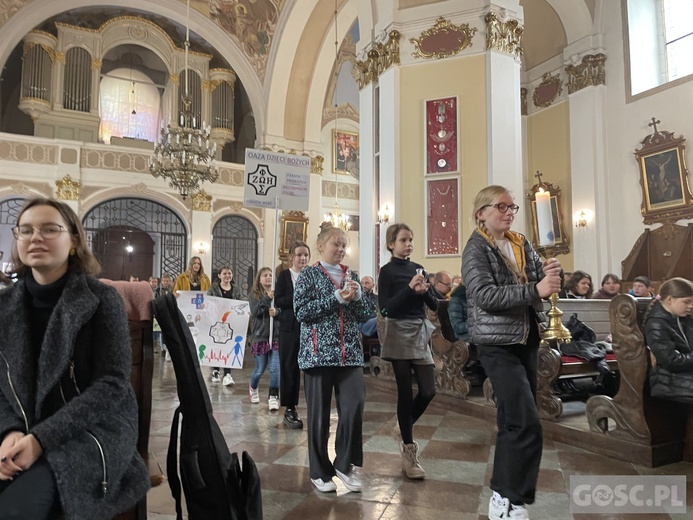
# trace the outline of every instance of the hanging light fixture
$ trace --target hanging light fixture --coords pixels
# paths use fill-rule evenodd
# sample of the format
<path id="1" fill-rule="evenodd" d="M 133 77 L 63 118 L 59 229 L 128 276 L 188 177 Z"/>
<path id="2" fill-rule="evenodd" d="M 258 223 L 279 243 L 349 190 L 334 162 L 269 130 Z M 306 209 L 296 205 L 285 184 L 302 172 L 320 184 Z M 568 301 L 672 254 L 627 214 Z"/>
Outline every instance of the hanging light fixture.
<path id="1" fill-rule="evenodd" d="M 178 127 L 173 127 L 169 124 L 165 126 L 162 119 L 160 138 L 155 144 L 153 157 L 150 161 L 149 170 L 154 177 L 162 177 L 167 180 L 170 187 L 177 190 L 184 200 L 191 194 L 199 190 L 202 183 L 207 182 L 215 183 L 218 178 L 218 174 L 215 162 L 216 142 L 210 149 L 210 138 L 211 128 L 203 122 L 201 128 L 196 128 L 198 122 L 192 111 L 192 97 L 189 92 L 188 70 L 188 56 L 190 44 L 189 37 L 189 20 L 190 0 L 187 0 L 185 52 L 185 85 L 182 100 L 183 107 Z"/>
<path id="2" fill-rule="evenodd" d="M 333 211 L 324 215 L 323 220 L 332 224 L 332 226 L 340 228 L 347 232 L 351 226 L 350 217 L 339 210 L 338 197 L 339 190 L 338 175 L 335 169 L 335 198 Z M 338 15 L 337 0 L 335 0 L 334 16 L 335 38 L 335 51 L 334 82 L 335 86 L 334 93 L 334 106 L 335 110 L 334 133 L 334 139 L 337 140 L 338 134 L 338 99 L 337 95 L 339 66 L 338 53 L 338 39 L 337 16 Z M 338 144 L 337 141 L 333 147 L 333 153 L 338 153 Z M 333 162 L 336 164 L 336 160 Z"/>

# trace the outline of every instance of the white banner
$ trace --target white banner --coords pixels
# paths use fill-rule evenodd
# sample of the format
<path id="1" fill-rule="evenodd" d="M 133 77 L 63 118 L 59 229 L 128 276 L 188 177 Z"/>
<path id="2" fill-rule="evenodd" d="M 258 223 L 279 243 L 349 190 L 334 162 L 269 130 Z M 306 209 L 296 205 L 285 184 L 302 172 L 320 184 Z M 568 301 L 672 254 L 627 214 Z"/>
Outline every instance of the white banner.
<path id="1" fill-rule="evenodd" d="M 244 354 L 250 311 L 248 302 L 209 296 L 202 292 L 194 291 L 179 291 L 177 303 L 189 327 L 197 348 L 197 353 L 200 365 L 229 368 L 241 369 L 243 365 Z"/>
<path id="2" fill-rule="evenodd" d="M 307 211 L 309 207 L 310 170 L 311 158 L 303 156 L 253 149 L 246 149 L 245 160 L 244 206 L 299 211 Z"/>

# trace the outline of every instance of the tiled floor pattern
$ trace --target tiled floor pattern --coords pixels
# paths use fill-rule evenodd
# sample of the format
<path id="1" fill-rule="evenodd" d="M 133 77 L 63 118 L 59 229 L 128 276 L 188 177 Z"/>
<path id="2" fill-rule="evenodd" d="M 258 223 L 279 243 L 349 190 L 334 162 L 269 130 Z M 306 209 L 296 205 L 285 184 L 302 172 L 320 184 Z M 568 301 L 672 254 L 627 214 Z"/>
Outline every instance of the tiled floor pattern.
<path id="1" fill-rule="evenodd" d="M 382 384 L 366 376 L 367 391 L 364 418 L 364 493 L 350 493 L 336 477 L 337 493 L 321 494 L 312 488 L 308 472 L 307 437 L 305 430 L 289 430 L 283 426 L 281 412 L 269 412 L 264 398 L 260 404 L 251 405 L 247 391 L 251 368 L 233 372 L 236 385 L 230 387 L 208 382 L 214 413 L 231 451 L 248 451 L 256 462 L 262 479 L 264 519 L 331 520 L 485 520 L 490 492 L 488 487 L 493 461 L 495 433 L 495 422 L 456 413 L 435 400 L 414 428 L 414 436 L 420 446 L 422 464 L 428 475 L 425 481 L 409 481 L 402 475 L 398 448 L 390 432 L 396 409 L 394 393 L 382 390 Z M 611 475 L 661 474 L 686 475 L 693 484 L 693 464 L 683 463 L 650 469 L 601 456 L 553 441 L 545 441 L 538 486 L 537 502 L 529 508 L 531 520 L 591 519 L 596 518 L 650 520 L 662 518 L 693 518 L 693 485 L 689 484 L 687 491 L 689 513 L 685 515 L 571 515 L 568 496 L 569 476 L 578 474 Z M 150 448 L 164 469 L 172 414 L 178 403 L 173 366 L 156 356 Z M 148 497 L 148 517 L 153 520 L 175 520 L 175 508 L 167 482 L 150 491 Z M 266 374 L 260 384 L 261 396 L 266 398 L 267 380 Z M 305 408 L 301 402 L 298 413 L 305 419 Z M 333 408 L 333 429 L 337 418 Z M 203 374 L 211 371 L 203 366 Z"/>

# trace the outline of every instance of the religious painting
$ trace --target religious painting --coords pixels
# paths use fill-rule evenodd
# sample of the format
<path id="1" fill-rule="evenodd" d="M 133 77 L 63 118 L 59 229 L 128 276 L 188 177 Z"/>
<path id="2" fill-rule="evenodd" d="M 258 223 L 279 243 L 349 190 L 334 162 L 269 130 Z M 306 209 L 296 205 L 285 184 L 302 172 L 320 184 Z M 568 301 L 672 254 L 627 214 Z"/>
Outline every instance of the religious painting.
<path id="1" fill-rule="evenodd" d="M 287 211 L 282 214 L 282 231 L 279 252 L 281 258 L 288 255 L 292 243 L 297 240 L 305 242 L 306 238 L 308 220 L 302 212 L 298 211 Z"/>
<path id="2" fill-rule="evenodd" d="M 649 125 L 655 127 L 654 133 L 646 137 L 641 143 L 642 147 L 634 152 L 640 168 L 640 181 L 642 192 L 641 214 L 643 215 L 645 224 L 650 224 L 658 222 L 672 221 L 693 216 L 693 197 L 690 190 L 689 177 L 685 162 L 685 140 L 682 135 L 677 138 L 670 132 L 657 130 L 656 125 L 660 122 L 655 120 Z"/>
<path id="3" fill-rule="evenodd" d="M 449 97 L 432 100 L 426 100 L 425 105 L 425 139 L 426 145 L 425 170 L 427 174 L 446 173 L 454 173 L 458 171 L 458 128 L 457 97 Z"/>
<path id="4" fill-rule="evenodd" d="M 427 245 L 426 256 L 459 255 L 459 187 L 457 178 L 427 181 L 427 220 L 426 229 L 427 233 L 426 240 Z"/>
<path id="5" fill-rule="evenodd" d="M 348 174 L 354 174 L 358 178 L 359 158 L 359 138 L 357 133 L 333 130 L 333 170 L 335 173 Z"/>

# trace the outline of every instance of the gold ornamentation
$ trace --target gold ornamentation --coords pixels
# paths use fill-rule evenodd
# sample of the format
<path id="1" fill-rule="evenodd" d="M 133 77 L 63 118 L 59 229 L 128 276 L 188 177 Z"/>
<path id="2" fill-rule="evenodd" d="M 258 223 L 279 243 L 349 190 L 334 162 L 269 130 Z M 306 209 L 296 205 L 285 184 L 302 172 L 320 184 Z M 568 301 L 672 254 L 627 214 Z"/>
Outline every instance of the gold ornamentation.
<path id="1" fill-rule="evenodd" d="M 323 168 L 324 156 L 318 155 L 316 156 L 311 158 L 311 170 L 310 168 L 311 173 L 322 174 L 323 172 Z"/>
<path id="2" fill-rule="evenodd" d="M 170 82 L 177 86 L 179 85 L 179 79 L 178 75 L 174 74 L 170 74 L 169 77 Z"/>
<path id="3" fill-rule="evenodd" d="M 419 38 L 410 38 L 410 42 L 416 47 L 416 51 L 411 55 L 416 58 L 421 57 L 427 59 L 439 59 L 455 55 L 464 49 L 472 45 L 472 39 L 477 30 L 475 27 L 470 28 L 468 24 L 454 25 L 451 21 L 447 20 L 443 17 L 439 17 L 436 21 L 434 27 L 422 32 Z"/>
<path id="4" fill-rule="evenodd" d="M 203 91 L 209 91 L 214 89 L 211 89 L 211 82 L 208 80 L 202 80 L 202 82 L 201 87 Z"/>
<path id="5" fill-rule="evenodd" d="M 522 87 L 520 90 L 521 106 L 521 115 L 528 115 L 528 108 L 527 97 L 528 91 L 526 88 Z"/>
<path id="6" fill-rule="evenodd" d="M 195 211 L 205 211 L 210 212 L 212 207 L 211 200 L 212 202 L 212 196 L 207 194 L 205 190 L 201 189 L 192 195 L 192 209 Z"/>
<path id="7" fill-rule="evenodd" d="M 92 59 L 92 69 L 95 70 L 100 70 L 103 64 L 103 61 L 99 59 L 94 59 L 96 58 Z"/>
<path id="8" fill-rule="evenodd" d="M 370 83 L 376 81 L 380 74 L 394 65 L 400 65 L 400 52 L 399 41 L 402 35 L 396 30 L 392 30 L 389 34 L 387 42 L 383 43 L 377 42 L 373 44 L 372 48 L 368 51 L 366 61 L 355 60 L 354 67 L 358 74 L 357 79 L 360 90 Z"/>
<path id="9" fill-rule="evenodd" d="M 562 83 L 563 83 L 558 74 L 552 76 L 549 72 L 542 76 L 542 82 L 534 89 L 533 96 L 533 101 L 535 106 L 545 108 L 551 105 L 558 97 L 562 92 Z"/>
<path id="10" fill-rule="evenodd" d="M 484 19 L 486 26 L 486 50 L 494 50 L 506 53 L 516 58 L 520 58 L 523 54 L 523 50 L 521 46 L 521 40 L 523 35 L 524 29 L 517 20 L 511 19 L 503 21 L 497 17 L 495 13 L 489 12 Z"/>
<path id="11" fill-rule="evenodd" d="M 63 200 L 79 200 L 81 182 L 75 181 L 69 175 L 65 175 L 62 180 L 55 181 L 56 189 L 56 198 Z"/>
<path id="12" fill-rule="evenodd" d="M 571 94 L 589 86 L 601 85 L 605 85 L 605 66 L 606 56 L 602 53 L 587 55 L 583 57 L 580 64 L 570 64 L 565 67 L 565 71 L 568 76 L 568 93 Z"/>

